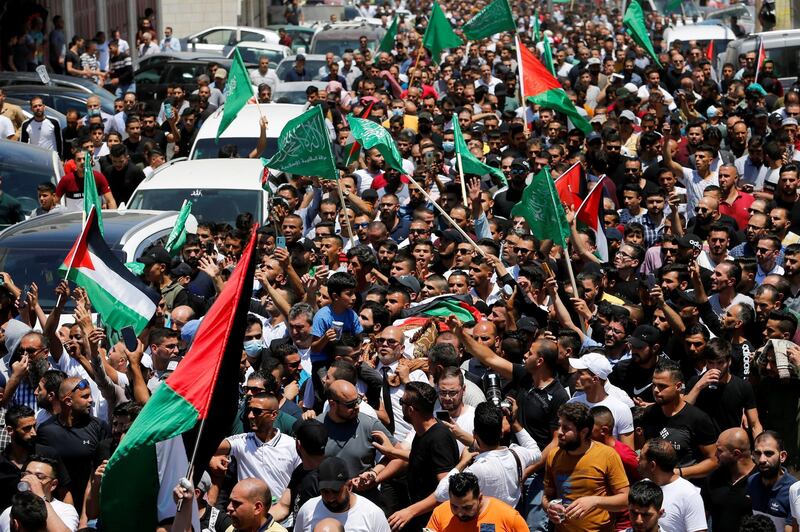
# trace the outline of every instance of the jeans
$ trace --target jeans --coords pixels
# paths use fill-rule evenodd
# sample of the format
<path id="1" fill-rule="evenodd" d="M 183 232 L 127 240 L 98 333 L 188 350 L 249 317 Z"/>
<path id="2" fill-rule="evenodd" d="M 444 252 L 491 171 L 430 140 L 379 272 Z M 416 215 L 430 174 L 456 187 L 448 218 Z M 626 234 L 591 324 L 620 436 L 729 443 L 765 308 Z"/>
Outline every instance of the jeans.
<path id="1" fill-rule="evenodd" d="M 115 95 L 118 99 L 124 97 L 124 94 L 128 92 L 135 92 L 136 90 L 135 82 L 131 82 L 130 84 L 126 85 L 118 85 L 115 91 Z"/>
<path id="2" fill-rule="evenodd" d="M 530 532 L 548 532 L 550 529 L 550 523 L 546 513 L 542 506 L 543 488 L 543 473 L 534 473 L 525 480 L 524 487 L 524 496 L 521 514 L 526 519 Z"/>

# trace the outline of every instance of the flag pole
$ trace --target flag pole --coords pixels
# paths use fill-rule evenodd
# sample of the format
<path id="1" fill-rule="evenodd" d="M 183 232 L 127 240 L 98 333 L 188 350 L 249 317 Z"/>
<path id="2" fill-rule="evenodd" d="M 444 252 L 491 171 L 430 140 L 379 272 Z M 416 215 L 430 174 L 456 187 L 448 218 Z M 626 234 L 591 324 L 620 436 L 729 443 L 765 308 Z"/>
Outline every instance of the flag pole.
<path id="1" fill-rule="evenodd" d="M 460 151 L 457 150 L 456 153 L 460 182 L 462 196 L 464 207 L 468 208 L 466 188 L 461 155 Z"/>
<path id="2" fill-rule="evenodd" d="M 337 189 L 339 197 L 342 207 L 342 211 L 344 214 L 344 218 L 346 226 L 348 231 L 350 246 L 351 248 L 355 247 L 354 239 L 351 225 L 348 217 L 346 211 L 346 207 L 345 200 L 341 186 L 340 180 L 337 177 L 336 181 Z"/>
<path id="3" fill-rule="evenodd" d="M 477 244 L 438 204 L 410 174 L 407 176 L 410 181 L 423 195 L 445 218 L 451 225 L 455 229 L 473 246 L 476 251 L 477 251 L 484 257 L 486 256 L 486 252 L 481 248 Z"/>
<path id="4" fill-rule="evenodd" d="M 414 65 L 411 77 L 409 81 L 408 88 L 410 88 L 413 86 L 413 82 L 417 72 L 417 67 L 424 49 L 423 43 L 421 41 L 420 44 L 416 59 Z"/>
<path id="5" fill-rule="evenodd" d="M 65 273 L 64 280 L 68 282 L 68 277 L 70 272 L 73 267 L 77 250 L 80 246 L 80 243 L 84 241 L 86 237 L 86 229 L 87 231 L 86 219 L 88 218 L 84 210 L 83 218 L 84 216 L 84 224 L 83 222 L 81 233 L 79 237 L 78 244 L 75 248 L 75 253 L 73 253 L 71 257 Z M 63 297 L 63 293 L 59 293 L 55 306 L 55 307 L 59 307 L 61 303 Z M 95 208 L 93 205 L 90 211 L 89 216 L 94 212 Z"/>

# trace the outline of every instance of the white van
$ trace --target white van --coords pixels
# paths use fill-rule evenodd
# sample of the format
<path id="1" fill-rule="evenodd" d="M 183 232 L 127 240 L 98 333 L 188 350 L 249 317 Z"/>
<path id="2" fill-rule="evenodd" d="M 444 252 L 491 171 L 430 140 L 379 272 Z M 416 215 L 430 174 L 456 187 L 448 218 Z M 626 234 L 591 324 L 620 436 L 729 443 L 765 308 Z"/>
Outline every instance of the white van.
<path id="1" fill-rule="evenodd" d="M 763 41 L 766 54 L 766 58 L 774 62 L 776 72 L 784 90 L 788 89 L 797 79 L 800 71 L 800 28 L 790 30 L 779 30 L 754 34 L 747 37 L 730 42 L 724 56 L 724 63 L 733 63 L 738 71 L 738 55 L 757 50 L 759 36 Z"/>
<path id="2" fill-rule="evenodd" d="M 277 141 L 281 132 L 288 121 L 302 114 L 305 106 L 294 104 L 259 104 L 260 110 L 253 104 L 245 105 L 239 112 L 235 119 L 226 129 L 217 143 L 216 135 L 223 113 L 223 108 L 219 109 L 206 119 L 199 130 L 189 155 L 189 159 L 205 159 L 218 158 L 220 147 L 232 144 L 237 145 L 239 157 L 246 157 L 256 146 L 260 133 L 260 128 L 259 124 L 261 113 L 268 119 L 267 140 L 267 146 L 261 157 L 270 158 L 278 151 Z"/>
<path id="3" fill-rule="evenodd" d="M 669 27 L 664 30 L 663 36 L 666 47 L 669 48 L 674 41 L 678 40 L 685 44 L 691 41 L 695 42 L 701 49 L 704 55 L 710 42 L 714 41 L 712 58 L 715 58 L 727 48 L 729 42 L 737 38 L 731 28 L 721 23 L 712 23 L 704 24 L 690 24 L 674 27 Z M 712 59 L 712 67 L 717 69 L 722 65 L 716 65 Z"/>

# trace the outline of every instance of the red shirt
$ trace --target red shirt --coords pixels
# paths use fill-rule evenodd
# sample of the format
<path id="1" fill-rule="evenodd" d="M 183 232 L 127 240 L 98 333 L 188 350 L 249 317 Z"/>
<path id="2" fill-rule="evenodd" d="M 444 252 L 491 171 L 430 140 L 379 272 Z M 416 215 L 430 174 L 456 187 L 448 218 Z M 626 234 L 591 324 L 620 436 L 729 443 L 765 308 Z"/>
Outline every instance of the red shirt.
<path id="1" fill-rule="evenodd" d="M 620 457 L 627 477 L 631 485 L 640 478 L 638 471 L 638 457 L 632 449 L 620 441 L 615 439 L 614 449 Z M 627 510 L 620 512 L 614 513 L 615 519 L 615 530 L 627 530 L 631 525 L 629 515 Z"/>
<path id="2" fill-rule="evenodd" d="M 83 204 L 84 188 L 84 182 L 83 175 L 77 176 L 75 172 L 67 172 L 59 182 L 56 188 L 56 194 L 59 198 L 64 197 L 67 208 L 81 208 Z M 110 192 L 110 188 L 106 179 L 101 172 L 93 171 L 98 195 L 102 196 Z"/>
<path id="3" fill-rule="evenodd" d="M 719 206 L 720 213 L 732 217 L 736 222 L 739 230 L 744 230 L 749 220 L 749 215 L 748 210 L 755 199 L 753 195 L 745 192 L 738 191 L 736 197 L 732 203 L 728 203 L 727 200 L 723 200 Z"/>

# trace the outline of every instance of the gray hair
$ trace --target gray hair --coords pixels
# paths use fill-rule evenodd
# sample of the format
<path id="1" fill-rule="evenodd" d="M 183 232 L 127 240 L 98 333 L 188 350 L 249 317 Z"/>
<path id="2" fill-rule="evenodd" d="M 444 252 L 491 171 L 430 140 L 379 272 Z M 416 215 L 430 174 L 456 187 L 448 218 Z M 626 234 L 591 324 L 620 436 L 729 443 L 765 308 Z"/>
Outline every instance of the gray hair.
<path id="1" fill-rule="evenodd" d="M 314 313 L 315 315 L 313 308 L 310 304 L 301 302 L 296 304 L 292 306 L 288 315 L 288 319 L 292 320 L 298 317 L 298 316 L 305 315 L 309 323 L 313 323 Z"/>

